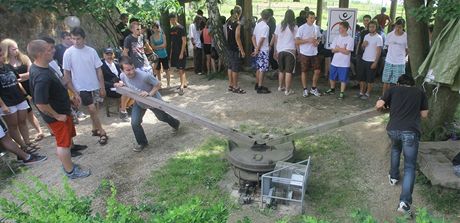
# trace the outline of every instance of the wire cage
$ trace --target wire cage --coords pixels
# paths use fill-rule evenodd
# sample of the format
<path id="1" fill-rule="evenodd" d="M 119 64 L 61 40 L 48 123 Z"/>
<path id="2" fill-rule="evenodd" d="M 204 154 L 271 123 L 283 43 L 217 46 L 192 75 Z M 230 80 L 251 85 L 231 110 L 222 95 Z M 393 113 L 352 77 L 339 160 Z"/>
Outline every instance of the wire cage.
<path id="1" fill-rule="evenodd" d="M 311 157 L 308 157 L 308 159 L 297 163 L 292 163 L 280 161 L 276 164 L 274 171 L 262 175 L 261 184 L 261 201 L 262 207 L 267 206 L 275 206 L 280 203 L 287 204 L 291 202 L 296 202 L 301 204 L 301 213 L 304 213 L 304 201 L 307 184 L 310 173 L 310 161 Z"/>

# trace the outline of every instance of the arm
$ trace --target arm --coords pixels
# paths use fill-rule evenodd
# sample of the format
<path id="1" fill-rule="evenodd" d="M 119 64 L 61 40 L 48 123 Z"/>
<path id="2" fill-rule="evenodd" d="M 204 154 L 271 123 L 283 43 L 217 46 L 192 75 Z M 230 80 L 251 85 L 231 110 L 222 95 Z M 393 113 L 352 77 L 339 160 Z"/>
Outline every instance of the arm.
<path id="1" fill-rule="evenodd" d="M 382 47 L 378 46 L 376 50 L 376 56 L 375 60 L 371 66 L 371 69 L 376 69 L 381 55 Z"/>
<path id="2" fill-rule="evenodd" d="M 123 48 L 122 56 L 128 56 L 129 49 L 127 48 Z"/>
<path id="3" fill-rule="evenodd" d="M 185 54 L 186 42 L 187 41 L 185 36 L 183 36 L 182 39 L 182 44 L 181 51 L 179 57 L 179 59 L 183 59 Z"/>
<path id="4" fill-rule="evenodd" d="M 428 116 L 428 112 L 430 111 L 427 110 L 424 110 L 420 111 L 420 113 L 422 118 L 427 118 Z"/>
<path id="5" fill-rule="evenodd" d="M 253 54 L 251 55 L 256 56 L 260 51 L 260 47 L 261 49 L 262 45 L 266 38 L 262 37 L 259 41 L 257 45 L 254 50 Z M 253 35 L 253 43 L 255 43 L 255 38 Z"/>
<path id="6" fill-rule="evenodd" d="M 236 41 L 242 57 L 245 57 L 245 52 L 243 47 L 242 42 L 240 37 L 241 25 L 238 25 L 236 29 L 235 34 Z"/>
<path id="7" fill-rule="evenodd" d="M 19 78 L 18 81 L 24 81 L 29 79 L 29 72 L 31 64 L 32 64 L 29 58 L 27 56 L 27 63 L 26 61 L 27 68 L 27 72 L 20 74 L 18 74 Z"/>
<path id="8" fill-rule="evenodd" d="M 101 67 L 97 67 L 99 68 L 96 68 L 97 76 L 99 84 L 100 90 L 100 95 L 101 97 L 105 97 L 106 94 L 104 82 L 104 79 Z"/>
<path id="9" fill-rule="evenodd" d="M 278 60 L 277 44 L 277 36 L 278 35 L 274 34 L 272 40 L 270 44 L 271 48 L 272 46 L 274 50 L 274 52 L 273 56 L 275 60 Z"/>
<path id="10" fill-rule="evenodd" d="M 68 70 L 64 70 L 64 75 L 63 80 L 64 78 L 65 87 L 73 93 L 73 102 L 75 105 L 75 106 L 79 107 L 81 100 L 79 94 L 74 87 L 72 82 L 71 79 L 71 72 Z"/>
<path id="11" fill-rule="evenodd" d="M 57 120 L 62 122 L 66 121 L 67 117 L 65 114 L 59 114 L 48 104 L 36 104 L 37 107 L 40 111 L 48 116 L 52 117 Z"/>
<path id="12" fill-rule="evenodd" d="M 9 108 L 0 97 L 0 106 L 4 114 L 6 114 L 10 112 L 9 109 Z"/>
<path id="13" fill-rule="evenodd" d="M 379 111 L 383 109 L 385 105 L 385 101 L 380 99 L 376 102 L 375 108 Z"/>
<path id="14" fill-rule="evenodd" d="M 160 49 L 167 48 L 166 39 L 167 41 L 166 36 L 163 32 L 162 36 L 163 34 L 163 44 L 157 48 Z"/>

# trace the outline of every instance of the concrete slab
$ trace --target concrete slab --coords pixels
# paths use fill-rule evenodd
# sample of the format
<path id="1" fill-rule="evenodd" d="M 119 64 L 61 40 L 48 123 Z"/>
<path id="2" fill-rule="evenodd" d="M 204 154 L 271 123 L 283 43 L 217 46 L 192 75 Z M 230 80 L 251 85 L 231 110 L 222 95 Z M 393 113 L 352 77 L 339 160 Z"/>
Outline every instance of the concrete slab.
<path id="1" fill-rule="evenodd" d="M 456 189 L 460 189 L 460 177 L 458 177 L 454 174 L 453 169 L 452 160 L 456 154 L 460 153 L 460 141 L 441 141 L 437 142 L 420 142 L 418 161 L 420 166 L 420 169 L 427 178 L 431 181 L 432 185 L 437 185 L 449 188 Z"/>

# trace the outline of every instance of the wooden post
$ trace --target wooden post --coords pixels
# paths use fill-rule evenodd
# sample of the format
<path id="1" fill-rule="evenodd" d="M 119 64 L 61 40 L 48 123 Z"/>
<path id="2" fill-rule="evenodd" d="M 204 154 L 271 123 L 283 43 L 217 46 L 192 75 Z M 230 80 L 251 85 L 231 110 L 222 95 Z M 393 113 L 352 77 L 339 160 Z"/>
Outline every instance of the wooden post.
<path id="1" fill-rule="evenodd" d="M 246 56 L 245 59 L 246 64 L 250 65 L 252 59 L 250 55 L 251 55 L 253 49 L 252 48 L 252 39 L 251 41 L 252 35 L 253 18 L 253 14 L 252 10 L 253 8 L 252 4 L 252 0 L 239 0 L 243 3 L 239 6 L 241 6 L 243 10 L 242 15 L 242 24 L 243 24 L 241 32 L 242 36 L 242 42 Z"/>
<path id="2" fill-rule="evenodd" d="M 349 8 L 349 0 L 339 0 L 339 8 Z"/>
<path id="3" fill-rule="evenodd" d="M 317 18 L 316 24 L 320 27 L 321 27 L 322 16 L 323 6 L 323 0 L 317 0 L 317 10 L 316 14 Z"/>
<path id="4" fill-rule="evenodd" d="M 397 4 L 397 0 L 391 0 L 390 13 L 390 18 L 392 22 L 388 25 L 388 33 L 392 31 L 392 24 L 394 24 L 396 15 Z"/>

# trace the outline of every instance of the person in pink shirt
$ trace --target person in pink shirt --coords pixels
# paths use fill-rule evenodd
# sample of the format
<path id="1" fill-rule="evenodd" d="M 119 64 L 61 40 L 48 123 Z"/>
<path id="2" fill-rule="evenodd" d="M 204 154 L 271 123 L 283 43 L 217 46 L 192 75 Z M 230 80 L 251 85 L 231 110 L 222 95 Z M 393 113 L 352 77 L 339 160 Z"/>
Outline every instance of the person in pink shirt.
<path id="1" fill-rule="evenodd" d="M 212 37 L 209 28 L 210 21 L 208 20 L 205 27 L 202 31 L 203 39 L 203 45 L 204 52 L 206 56 L 206 64 L 207 72 L 208 76 L 211 70 L 213 71 L 211 72 L 216 72 L 215 62 L 213 58 L 212 60 L 211 53 L 212 45 Z"/>

